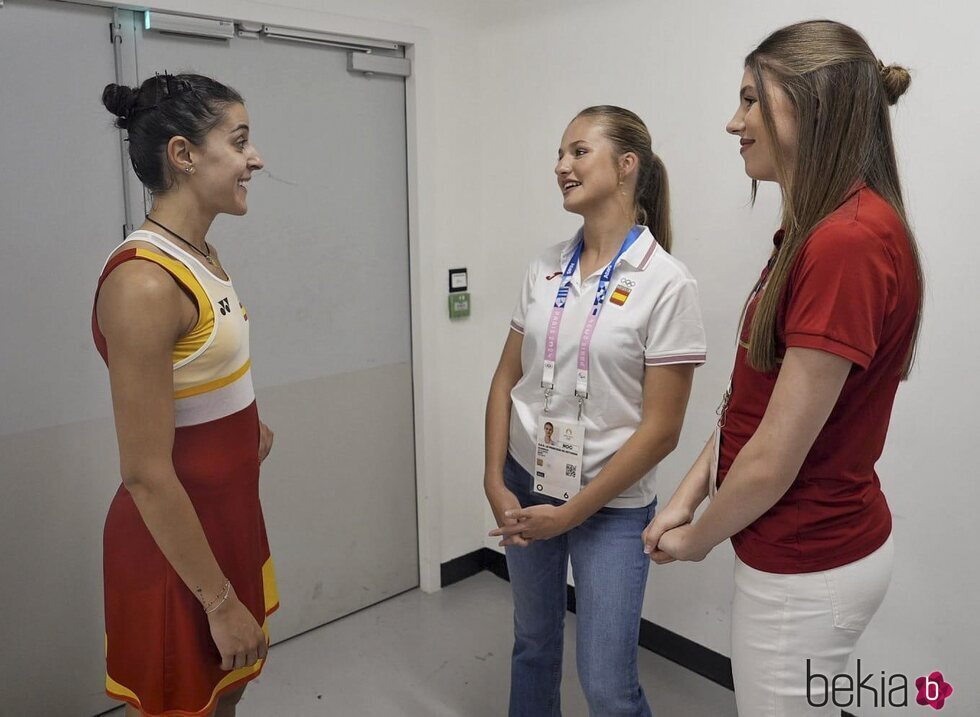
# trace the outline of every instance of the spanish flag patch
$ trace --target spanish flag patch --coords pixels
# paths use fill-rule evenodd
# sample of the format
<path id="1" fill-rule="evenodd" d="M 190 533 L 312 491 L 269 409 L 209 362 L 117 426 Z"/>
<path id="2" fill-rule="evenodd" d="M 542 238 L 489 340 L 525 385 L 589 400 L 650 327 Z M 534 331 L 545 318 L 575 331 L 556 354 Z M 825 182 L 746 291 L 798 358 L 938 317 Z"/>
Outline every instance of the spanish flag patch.
<path id="1" fill-rule="evenodd" d="M 622 286 L 617 286 L 617 287 L 610 296 L 610 303 L 621 306 L 625 303 L 630 293 L 630 289 Z"/>

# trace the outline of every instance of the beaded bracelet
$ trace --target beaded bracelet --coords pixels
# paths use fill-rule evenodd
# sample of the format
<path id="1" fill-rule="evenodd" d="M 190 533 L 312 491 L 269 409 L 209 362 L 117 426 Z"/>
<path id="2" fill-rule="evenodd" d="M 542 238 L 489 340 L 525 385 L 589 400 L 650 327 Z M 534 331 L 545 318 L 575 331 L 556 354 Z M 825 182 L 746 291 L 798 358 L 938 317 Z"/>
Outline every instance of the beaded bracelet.
<path id="1" fill-rule="evenodd" d="M 230 580 L 226 579 L 222 589 L 222 592 L 206 605 L 204 607 L 205 614 L 210 614 L 217 610 L 227 599 L 229 596 L 231 587 Z"/>

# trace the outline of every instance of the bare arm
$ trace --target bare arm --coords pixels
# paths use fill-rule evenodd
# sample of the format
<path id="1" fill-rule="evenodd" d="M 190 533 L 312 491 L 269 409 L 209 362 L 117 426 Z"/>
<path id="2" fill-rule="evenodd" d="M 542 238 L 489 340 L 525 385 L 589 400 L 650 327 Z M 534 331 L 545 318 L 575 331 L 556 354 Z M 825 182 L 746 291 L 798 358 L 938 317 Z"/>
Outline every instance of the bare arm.
<path id="1" fill-rule="evenodd" d="M 677 559 L 700 560 L 716 545 L 748 526 L 772 507 L 786 492 L 796 478 L 804 460 L 834 407 L 852 365 L 847 359 L 819 350 L 791 347 L 786 353 L 771 399 L 758 429 L 738 455 L 711 504 L 697 522 L 664 533 L 659 542 L 660 549 Z"/>
<path id="2" fill-rule="evenodd" d="M 99 325 L 107 341 L 110 379 L 123 483 L 131 495 L 146 526 L 170 565 L 204 606 L 223 593 L 225 578 L 212 552 L 191 501 L 176 476 L 172 461 L 174 422 L 172 351 L 176 341 L 195 320 L 195 308 L 167 273 L 156 265 L 143 261 L 126 263 L 113 271 L 103 284 L 97 307 Z M 227 600 L 209 617 L 225 670 L 250 664 L 265 654 L 265 640 L 253 617 L 236 598 L 232 589 Z M 256 629 L 262 640 L 256 644 Z"/>
<path id="3" fill-rule="evenodd" d="M 706 443 L 698 457 L 668 502 L 668 506 L 675 506 L 693 515 L 708 494 L 711 455 L 714 447 L 712 437 Z"/>
<path id="4" fill-rule="evenodd" d="M 578 525 L 635 483 L 674 450 L 679 439 L 693 380 L 694 367 L 691 363 L 664 366 L 648 367 L 644 371 L 642 416 L 640 424 L 634 433 L 613 456 L 596 478 L 564 505 L 569 512 L 572 525 Z"/>
<path id="5" fill-rule="evenodd" d="M 523 374 L 521 355 L 523 335 L 511 328 L 504 346 L 499 363 L 492 380 L 486 408 L 485 431 L 485 463 L 484 488 L 498 526 L 517 523 L 516 519 L 504 517 L 507 511 L 521 508 L 518 500 L 504 485 L 503 471 L 509 440 L 510 413 L 512 405 L 510 393 Z M 500 545 L 513 545 L 524 546 L 528 543 L 518 535 L 501 541 Z"/>
<path id="6" fill-rule="evenodd" d="M 508 334 L 498 365 L 493 377 L 487 402 L 485 428 L 485 488 L 495 488 L 503 485 L 502 473 L 508 447 L 511 404 L 510 392 L 523 375 L 521 360 L 521 350 L 523 342 L 523 336 L 512 328 Z"/>
<path id="7" fill-rule="evenodd" d="M 657 549 L 660 537 L 667 531 L 691 522 L 697 509 L 707 496 L 711 457 L 714 449 L 712 436 L 706 444 L 667 504 L 663 509 L 659 510 L 655 518 L 643 532 L 644 552 L 651 555 L 651 559 L 661 563 L 669 562 L 674 559 Z"/>
<path id="8" fill-rule="evenodd" d="M 534 506 L 514 514 L 519 520 L 518 525 L 501 527 L 493 534 L 508 535 L 520 534 L 537 539 L 552 538 L 578 525 L 632 485 L 668 455 L 676 446 L 680 433 L 693 380 L 694 366 L 689 363 L 667 366 L 647 367 L 644 374 L 642 415 L 640 423 L 633 434 L 608 462 L 598 476 L 566 503 L 558 507 L 548 505 Z"/>

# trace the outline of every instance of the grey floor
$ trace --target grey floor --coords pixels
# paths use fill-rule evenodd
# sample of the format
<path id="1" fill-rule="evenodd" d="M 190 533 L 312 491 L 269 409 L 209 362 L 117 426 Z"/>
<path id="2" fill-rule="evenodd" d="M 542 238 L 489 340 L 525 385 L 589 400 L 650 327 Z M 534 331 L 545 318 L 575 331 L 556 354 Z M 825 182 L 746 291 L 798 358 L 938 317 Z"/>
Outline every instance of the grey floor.
<path id="1" fill-rule="evenodd" d="M 272 647 L 264 674 L 248 687 L 237 717 L 499 717 L 507 713 L 512 610 L 509 584 L 485 571 L 430 596 L 417 589 Z M 640 676 L 656 717 L 736 717 L 733 693 L 642 648 L 639 659 Z M 562 692 L 564 717 L 587 717 L 588 710 L 575 673 L 574 633 L 575 617 L 569 613 L 566 625 L 565 669 Z M 108 713 L 113 717 L 121 717 L 122 709 Z"/>

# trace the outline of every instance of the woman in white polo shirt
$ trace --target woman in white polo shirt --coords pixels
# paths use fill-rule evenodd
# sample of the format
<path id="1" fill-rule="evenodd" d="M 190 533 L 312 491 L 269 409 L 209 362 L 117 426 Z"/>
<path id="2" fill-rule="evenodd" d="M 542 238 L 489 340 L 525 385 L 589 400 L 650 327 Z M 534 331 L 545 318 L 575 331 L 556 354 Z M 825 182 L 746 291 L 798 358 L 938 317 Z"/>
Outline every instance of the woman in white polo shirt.
<path id="1" fill-rule="evenodd" d="M 670 255 L 667 178 L 664 165 L 651 149 L 650 133 L 637 115 L 620 107 L 598 106 L 581 111 L 563 134 L 555 170 L 565 209 L 583 216 L 583 226 L 573 238 L 551 247 L 530 264 L 503 352 L 492 382 L 487 406 L 485 488 L 506 552 L 516 609 L 509 716 L 552 717 L 560 715 L 560 684 L 568 561 L 572 564 L 576 584 L 578 674 L 593 715 L 638 717 L 651 714 L 636 671 L 639 622 L 649 563 L 638 536 L 656 511 L 655 466 L 677 445 L 696 364 L 705 361 L 705 342 L 696 285 L 686 268 Z"/>

